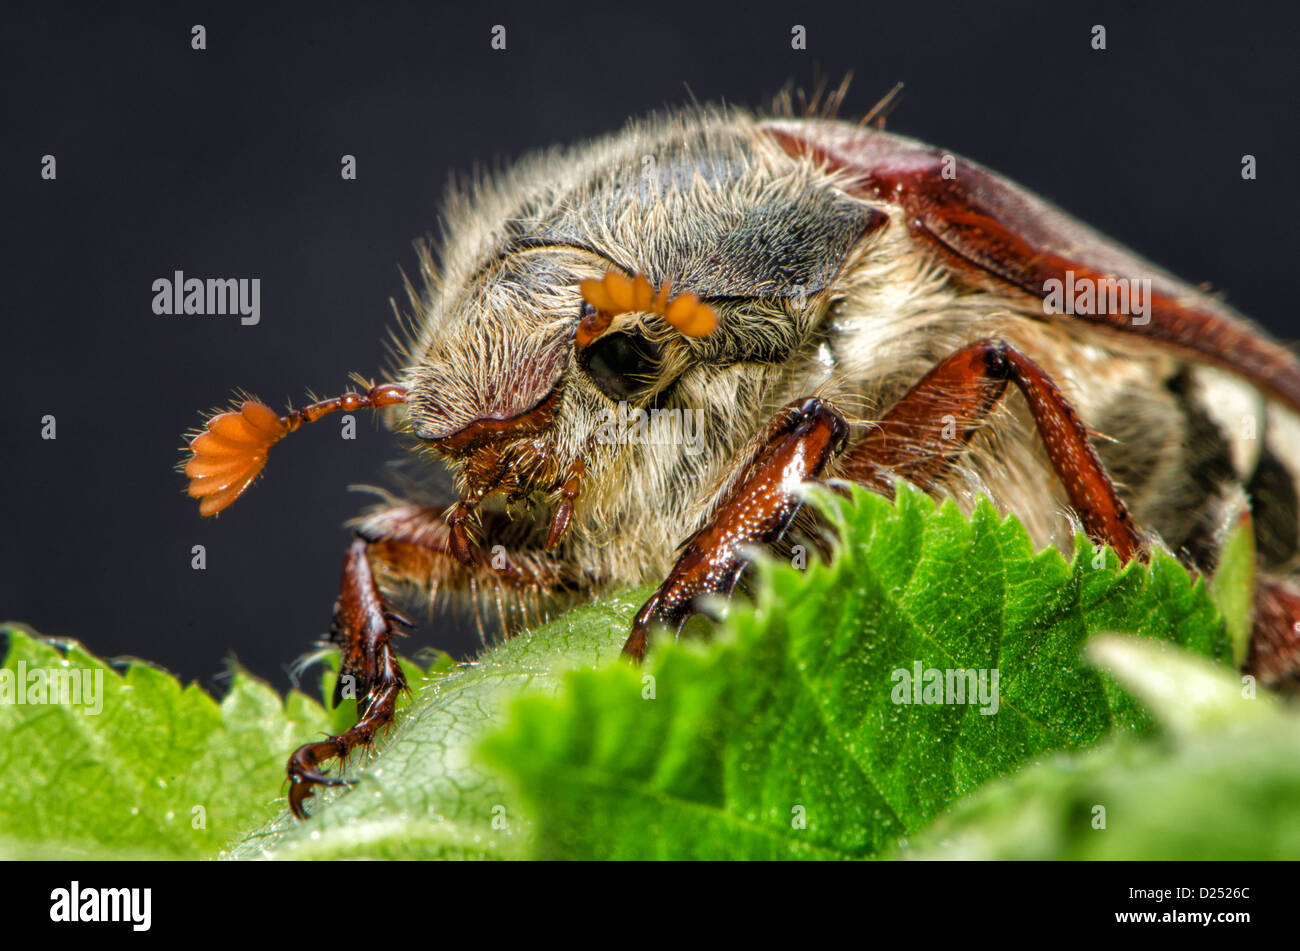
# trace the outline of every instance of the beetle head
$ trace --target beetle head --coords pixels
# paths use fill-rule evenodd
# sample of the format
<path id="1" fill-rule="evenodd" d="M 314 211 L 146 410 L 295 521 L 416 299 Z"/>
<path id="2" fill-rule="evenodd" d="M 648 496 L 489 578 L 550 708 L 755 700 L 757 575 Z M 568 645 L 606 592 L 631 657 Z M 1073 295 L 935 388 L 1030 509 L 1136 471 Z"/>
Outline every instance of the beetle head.
<path id="1" fill-rule="evenodd" d="M 438 263 L 425 259 L 425 291 L 415 302 L 417 335 L 406 350 L 410 430 L 449 462 L 467 508 L 495 492 L 520 501 L 535 492 L 559 494 L 578 468 L 613 470 L 619 454 L 591 446 L 603 418 L 622 403 L 641 409 L 683 399 L 700 408 L 712 397 L 727 400 L 719 385 L 720 370 L 743 364 L 778 367 L 805 344 L 848 253 L 880 220 L 879 212 L 827 185 L 824 174 L 792 158 L 744 117 L 704 113 L 692 119 L 639 124 L 604 142 L 531 159 L 502 176 L 453 195 Z"/>

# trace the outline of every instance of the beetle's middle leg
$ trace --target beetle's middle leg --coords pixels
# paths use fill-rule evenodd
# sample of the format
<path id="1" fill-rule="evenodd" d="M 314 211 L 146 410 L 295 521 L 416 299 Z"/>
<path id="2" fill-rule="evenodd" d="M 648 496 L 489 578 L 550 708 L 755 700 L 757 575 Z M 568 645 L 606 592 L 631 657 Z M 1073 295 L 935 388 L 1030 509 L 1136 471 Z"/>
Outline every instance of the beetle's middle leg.
<path id="1" fill-rule="evenodd" d="M 1006 343 L 984 339 L 957 350 L 923 377 L 847 455 L 839 476 L 892 495 L 892 480 L 899 478 L 925 487 L 957 460 L 983 420 L 1004 395 L 1008 383 L 1014 383 L 1025 398 L 1048 457 L 1088 535 L 1112 546 L 1124 563 L 1143 554 L 1144 545 L 1139 532 L 1089 440 L 1086 428 L 1060 389 L 1038 365 Z"/>
<path id="2" fill-rule="evenodd" d="M 1025 396 L 1052 465 L 1063 482 L 1072 505 L 1090 536 L 1110 544 L 1123 561 L 1142 555 L 1143 547 L 1139 534 L 1071 405 L 1043 370 L 1007 344 L 987 339 L 960 349 L 933 368 L 845 456 L 834 473 L 891 496 L 895 478 L 926 486 L 953 464 L 1012 382 Z M 765 429 L 707 525 L 690 539 L 667 579 L 637 614 L 623 652 L 636 659 L 643 658 L 651 625 L 662 624 L 677 632 L 693 612 L 693 601 L 703 593 L 730 594 L 744 566 L 743 546 L 779 540 L 801 505 L 794 490 L 799 482 L 819 478 L 848 431 L 843 417 L 825 401 L 810 399 L 788 405 Z"/>

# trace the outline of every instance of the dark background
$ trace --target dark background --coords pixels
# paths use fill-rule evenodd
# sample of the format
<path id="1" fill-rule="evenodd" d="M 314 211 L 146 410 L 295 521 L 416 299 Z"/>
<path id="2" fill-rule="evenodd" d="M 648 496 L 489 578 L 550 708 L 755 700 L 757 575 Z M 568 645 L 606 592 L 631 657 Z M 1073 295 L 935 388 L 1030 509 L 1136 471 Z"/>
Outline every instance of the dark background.
<path id="1" fill-rule="evenodd" d="M 899 79 L 907 90 L 888 127 L 971 157 L 1023 183 L 1193 283 L 1210 281 L 1230 302 L 1286 339 L 1300 336 L 1291 292 L 1299 250 L 1296 8 L 1195 10 L 1182 5 L 1091 4 L 775 3 L 648 5 L 475 3 L 458 12 L 423 3 L 267 6 L 253 13 L 171 4 L 125 12 L 46 5 L 0 13 L 0 73 L 3 77 L 3 370 L 0 614 L 49 634 L 76 637 L 99 655 L 138 654 L 209 685 L 231 655 L 283 689 L 289 664 L 327 627 L 347 535 L 340 525 L 364 503 L 347 485 L 378 482 L 397 443 L 360 413 L 357 441 L 343 441 L 330 421 L 277 448 L 265 479 L 217 520 L 201 520 L 173 469 L 184 432 L 240 385 L 273 404 L 346 390 L 349 370 L 373 375 L 383 365 L 391 297 L 402 298 L 400 269 L 415 273 L 412 239 L 434 231 L 448 173 L 619 127 L 629 116 L 698 98 L 758 106 L 785 83 L 856 73 L 844 114 L 861 115 Z M 261 277 L 262 323 L 243 328 L 236 318 L 154 316 L 151 282 L 180 268 L 190 277 Z M 448 624 L 424 625 L 413 642 L 471 652 L 475 637 Z M 358 156 L 359 180 L 340 180 L 342 154 Z M 1242 153 L 1257 155 L 1259 180 L 1240 179 Z M 493 24 L 507 26 L 507 51 L 488 48 Z M 206 25 L 208 50 L 190 50 L 190 27 Z M 57 181 L 40 180 L 43 154 L 57 156 Z M 207 571 L 190 569 L 193 544 L 207 546 Z M 58 440 L 39 438 L 44 414 L 57 416 Z M 1090 49 L 1092 24 L 1107 27 L 1107 50 Z M 791 50 L 790 29 L 807 26 L 808 50 Z"/>

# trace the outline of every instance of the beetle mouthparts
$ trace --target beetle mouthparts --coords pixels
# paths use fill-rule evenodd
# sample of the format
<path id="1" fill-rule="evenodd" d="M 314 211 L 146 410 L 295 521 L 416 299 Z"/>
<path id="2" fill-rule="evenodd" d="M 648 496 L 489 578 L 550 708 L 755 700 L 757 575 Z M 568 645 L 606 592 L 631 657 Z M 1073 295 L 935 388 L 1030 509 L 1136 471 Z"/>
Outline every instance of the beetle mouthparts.
<path id="1" fill-rule="evenodd" d="M 566 465 L 554 469 L 552 451 L 534 444 L 516 447 L 503 453 L 490 448 L 482 448 L 472 455 L 467 462 L 466 485 L 463 496 L 444 511 L 443 516 L 449 527 L 449 546 L 452 553 L 462 564 L 472 567 L 480 561 L 480 550 L 471 538 L 467 525 L 473 518 L 478 505 L 489 496 L 503 492 L 510 501 L 518 501 L 537 489 L 558 495 L 557 505 L 548 523 L 543 551 L 552 551 L 562 538 L 570 525 L 586 468 L 584 456 L 579 455 Z"/>

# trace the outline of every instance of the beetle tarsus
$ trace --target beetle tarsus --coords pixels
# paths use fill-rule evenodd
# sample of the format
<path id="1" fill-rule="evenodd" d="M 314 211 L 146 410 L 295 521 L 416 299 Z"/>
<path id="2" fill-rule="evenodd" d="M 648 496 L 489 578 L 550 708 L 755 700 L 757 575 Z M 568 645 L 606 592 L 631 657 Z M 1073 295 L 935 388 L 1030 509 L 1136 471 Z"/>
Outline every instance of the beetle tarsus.
<path id="1" fill-rule="evenodd" d="M 294 816 L 301 820 L 308 817 L 304 806 L 305 800 L 312 797 L 314 787 L 318 785 L 332 786 L 349 785 L 349 781 L 343 778 L 322 773 L 317 768 L 321 762 L 340 756 L 342 747 L 336 736 L 323 741 L 306 744 L 295 751 L 289 760 L 288 773 L 290 782 L 289 805 Z"/>

